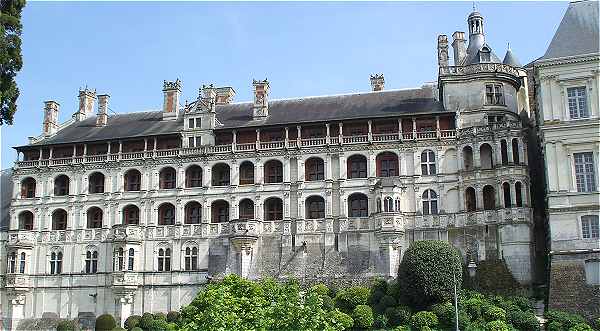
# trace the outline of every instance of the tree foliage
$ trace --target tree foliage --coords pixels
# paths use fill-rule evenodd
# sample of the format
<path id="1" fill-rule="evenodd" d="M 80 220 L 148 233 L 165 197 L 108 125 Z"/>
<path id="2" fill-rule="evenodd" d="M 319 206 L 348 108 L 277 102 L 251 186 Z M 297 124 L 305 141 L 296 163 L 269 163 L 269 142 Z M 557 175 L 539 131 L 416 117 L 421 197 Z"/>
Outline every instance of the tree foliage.
<path id="1" fill-rule="evenodd" d="M 432 304 L 449 301 L 453 296 L 453 273 L 456 277 L 458 289 L 462 281 L 462 267 L 460 255 L 456 249 L 452 247 L 449 243 L 440 241 L 418 241 L 411 244 L 407 250 L 401 262 L 398 276 L 401 294 L 403 299 L 412 306 L 420 308 L 424 308 Z"/>
<path id="2" fill-rule="evenodd" d="M 0 44 L 0 125 L 4 123 L 12 124 L 14 114 L 17 109 L 16 102 L 19 95 L 19 91 L 15 79 L 16 74 L 22 68 L 21 41 L 20 35 L 22 30 L 21 19 L 21 12 L 25 4 L 25 0 L 0 0 L 0 15 L 2 38 Z"/>
<path id="3" fill-rule="evenodd" d="M 298 283 L 292 282 L 282 284 L 270 279 L 254 282 L 243 279 L 236 275 L 228 275 L 222 281 L 210 284 L 200 292 L 190 304 L 182 309 L 180 326 L 182 330 L 342 330 L 353 320 L 338 310 L 327 312 L 323 309 L 323 302 L 321 290 L 317 288 L 301 293 Z"/>

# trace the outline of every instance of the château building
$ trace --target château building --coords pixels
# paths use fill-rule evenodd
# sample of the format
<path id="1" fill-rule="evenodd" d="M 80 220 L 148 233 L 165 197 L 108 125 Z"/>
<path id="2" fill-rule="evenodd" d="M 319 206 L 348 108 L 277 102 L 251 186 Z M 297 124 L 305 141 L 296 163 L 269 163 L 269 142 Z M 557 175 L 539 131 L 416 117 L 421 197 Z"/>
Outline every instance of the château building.
<path id="1" fill-rule="evenodd" d="M 445 239 L 460 249 L 466 262 L 502 258 L 518 281 L 528 285 L 532 279 L 532 217 L 526 131 L 520 118 L 529 114 L 527 75 L 509 49 L 502 61 L 485 40 L 484 17 L 476 11 L 468 16 L 468 34 L 458 31 L 452 35 L 453 63 L 449 60 L 448 37 L 440 34 L 437 49 L 439 73 L 437 82 L 410 89 L 386 90 L 382 74 L 370 76 L 371 92 L 280 100 L 271 98 L 269 80 L 253 80 L 254 101 L 234 103 L 234 88 L 203 85 L 196 101 L 180 106 L 181 81 L 163 82 L 163 111 L 108 115 L 109 96 L 89 89 L 79 90 L 79 108 L 66 123 L 58 123 L 59 102 L 45 101 L 42 134 L 15 148 L 19 156 L 13 168 L 8 232 L 6 236 L 6 275 L 2 306 L 11 328 L 21 319 L 52 313 L 65 318 L 112 313 L 123 321 L 131 314 L 175 310 L 190 302 L 202 285 L 229 272 L 253 279 L 268 276 L 280 278 L 297 277 L 304 281 L 359 282 L 376 276 L 395 277 L 403 253 L 412 241 Z"/>

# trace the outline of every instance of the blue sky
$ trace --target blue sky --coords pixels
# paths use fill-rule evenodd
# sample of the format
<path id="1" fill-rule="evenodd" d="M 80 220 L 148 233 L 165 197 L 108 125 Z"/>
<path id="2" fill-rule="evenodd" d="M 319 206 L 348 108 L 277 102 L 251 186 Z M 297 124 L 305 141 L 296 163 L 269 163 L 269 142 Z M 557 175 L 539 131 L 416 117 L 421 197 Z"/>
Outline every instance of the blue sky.
<path id="1" fill-rule="evenodd" d="M 77 94 L 80 87 L 87 86 L 111 95 L 110 108 L 119 113 L 162 108 L 162 81 L 180 78 L 183 83 L 182 101 L 195 99 L 202 84 L 229 85 L 237 91 L 235 101 L 246 101 L 252 98 L 252 79 L 268 78 L 271 84 L 271 99 L 345 93 L 369 90 L 369 74 L 384 73 L 387 89 L 414 87 L 437 79 L 436 39 L 438 34 L 450 35 L 457 30 L 466 31 L 466 17 L 472 11 L 472 2 L 306 2 L 302 3 L 186 2 L 173 3 L 151 2 L 29 2 L 23 12 L 23 48 L 24 66 L 17 78 L 21 92 L 14 126 L 2 126 L 2 169 L 12 166 L 16 155 L 11 146 L 27 144 L 27 137 L 41 134 L 43 100 L 56 100 L 61 104 L 60 121 L 66 121 L 77 109 Z M 476 5 L 485 18 L 486 39 L 498 56 L 503 59 L 507 42 L 523 64 L 543 55 L 567 7 L 567 2 L 481 2 Z"/>

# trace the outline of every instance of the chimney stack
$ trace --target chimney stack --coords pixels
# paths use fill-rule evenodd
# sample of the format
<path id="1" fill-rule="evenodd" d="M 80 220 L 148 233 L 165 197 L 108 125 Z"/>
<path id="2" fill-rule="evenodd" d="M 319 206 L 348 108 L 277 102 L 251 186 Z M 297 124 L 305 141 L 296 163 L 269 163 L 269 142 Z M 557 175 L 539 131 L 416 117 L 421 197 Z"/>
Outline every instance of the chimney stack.
<path id="1" fill-rule="evenodd" d="M 181 82 L 178 78 L 175 82 L 164 80 L 163 87 L 164 98 L 163 107 L 163 120 L 176 120 L 178 116 L 179 99 L 181 92 Z"/>
<path id="2" fill-rule="evenodd" d="M 208 85 L 203 85 L 199 90 L 199 96 L 198 98 L 200 102 L 197 103 L 197 109 L 206 112 L 214 112 L 216 103 L 217 95 L 216 89 L 214 87 L 212 83 Z"/>
<path id="3" fill-rule="evenodd" d="M 87 87 L 83 90 L 79 90 L 79 109 L 75 116 L 75 120 L 80 121 L 86 119 L 89 115 L 93 114 L 94 108 L 94 104 L 96 97 L 96 91 L 89 89 Z"/>
<path id="4" fill-rule="evenodd" d="M 255 119 L 263 118 L 269 116 L 268 107 L 268 98 L 270 87 L 269 83 L 267 79 L 263 80 L 253 80 L 254 94 L 253 117 Z"/>
<path id="5" fill-rule="evenodd" d="M 59 103 L 51 100 L 49 101 L 45 101 L 44 104 L 45 104 L 44 111 L 43 132 L 44 136 L 49 136 L 54 134 L 57 130 L 58 126 L 57 121 L 58 121 Z"/>
<path id="6" fill-rule="evenodd" d="M 448 52 L 448 40 L 446 35 L 439 35 L 438 38 L 438 63 L 439 67 L 446 67 L 449 65 Z"/>
<path id="7" fill-rule="evenodd" d="M 96 120 L 96 126 L 106 126 L 108 118 L 108 103 L 110 96 L 106 94 L 102 94 L 104 95 L 98 95 L 98 114 Z"/>
<path id="8" fill-rule="evenodd" d="M 384 75 L 382 74 L 375 74 L 370 76 L 370 80 L 372 91 L 383 91 L 384 89 L 384 82 L 385 84 Z"/>
<path id="9" fill-rule="evenodd" d="M 457 66 L 462 65 L 462 63 L 466 56 L 466 48 L 464 36 L 464 32 L 457 31 L 453 33 L 452 38 L 453 36 L 453 41 L 452 45 L 454 53 L 454 65 Z"/>
<path id="10" fill-rule="evenodd" d="M 221 105 L 228 104 L 232 102 L 235 95 L 235 90 L 231 87 L 219 87 L 215 89 L 216 93 L 216 103 L 217 105 Z"/>

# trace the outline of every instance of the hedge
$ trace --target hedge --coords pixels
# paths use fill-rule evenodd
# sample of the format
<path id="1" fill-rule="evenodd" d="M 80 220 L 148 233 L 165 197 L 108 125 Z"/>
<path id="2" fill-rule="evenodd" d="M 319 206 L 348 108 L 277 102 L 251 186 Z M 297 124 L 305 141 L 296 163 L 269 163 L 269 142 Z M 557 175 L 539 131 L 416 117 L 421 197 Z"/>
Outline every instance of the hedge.
<path id="1" fill-rule="evenodd" d="M 97 317 L 95 326 L 95 330 L 98 331 L 110 331 L 114 329 L 117 325 L 115 320 L 113 316 L 109 314 L 104 314 Z"/>

